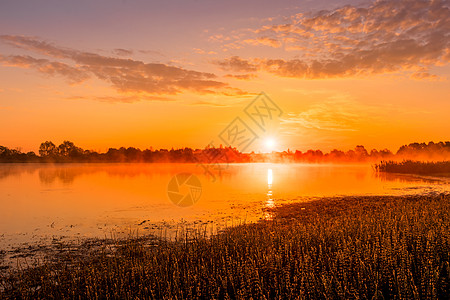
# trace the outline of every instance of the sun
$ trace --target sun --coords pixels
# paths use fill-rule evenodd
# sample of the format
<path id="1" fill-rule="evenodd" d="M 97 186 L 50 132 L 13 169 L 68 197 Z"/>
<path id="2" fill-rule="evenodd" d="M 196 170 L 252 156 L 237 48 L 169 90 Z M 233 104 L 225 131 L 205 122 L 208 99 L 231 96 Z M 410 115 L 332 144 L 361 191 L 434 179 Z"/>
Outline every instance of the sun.
<path id="1" fill-rule="evenodd" d="M 276 142 L 274 138 L 269 137 L 264 140 L 264 142 L 265 150 L 270 152 L 274 150 L 276 145 Z"/>

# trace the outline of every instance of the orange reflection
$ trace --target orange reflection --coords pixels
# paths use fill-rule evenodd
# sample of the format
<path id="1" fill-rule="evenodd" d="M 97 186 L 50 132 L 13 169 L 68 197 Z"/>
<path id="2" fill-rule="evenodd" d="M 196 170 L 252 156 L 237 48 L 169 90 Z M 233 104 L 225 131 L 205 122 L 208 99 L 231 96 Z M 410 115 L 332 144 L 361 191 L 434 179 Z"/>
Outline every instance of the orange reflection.
<path id="1" fill-rule="evenodd" d="M 374 173 L 370 165 L 240 164 L 230 164 L 218 180 L 212 181 L 204 172 L 202 168 L 193 164 L 105 164 L 9 164 L 0 166 L 0 244 L 11 244 L 19 240 L 28 241 L 32 238 L 39 239 L 43 236 L 108 236 L 112 230 L 121 230 L 124 226 L 138 228 L 141 232 L 152 229 L 154 223 L 167 222 L 174 224 L 182 220 L 188 222 L 213 222 L 218 225 L 232 219 L 234 224 L 238 224 L 242 220 L 253 222 L 262 218 L 269 219 L 274 218 L 268 211 L 275 206 L 274 191 L 277 191 L 277 205 L 301 198 L 324 196 L 376 194 L 402 194 L 449 190 L 449 183 L 442 180 L 433 180 L 403 175 L 380 176 Z M 192 206 L 181 208 L 173 204 L 167 196 L 168 183 L 173 176 L 183 171 L 197 175 L 202 184 L 202 197 Z"/>
<path id="2" fill-rule="evenodd" d="M 272 208 L 275 206 L 273 198 L 272 186 L 273 180 L 273 172 L 271 168 L 270 167 L 267 171 L 267 180 L 268 184 L 267 197 L 265 205 L 265 208 L 268 209 Z M 266 220 L 270 220 L 273 218 L 273 214 L 269 211 L 266 211 L 265 214 L 265 218 Z"/>

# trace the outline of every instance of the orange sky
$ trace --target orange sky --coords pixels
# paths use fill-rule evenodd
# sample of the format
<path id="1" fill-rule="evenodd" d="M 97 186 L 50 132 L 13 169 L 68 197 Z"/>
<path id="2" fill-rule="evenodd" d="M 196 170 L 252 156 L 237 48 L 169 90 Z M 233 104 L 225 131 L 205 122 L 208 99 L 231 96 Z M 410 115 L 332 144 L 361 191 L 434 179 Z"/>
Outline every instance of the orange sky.
<path id="1" fill-rule="evenodd" d="M 142 148 L 203 147 L 212 142 L 217 145 L 223 142 L 218 135 L 237 117 L 241 117 L 260 137 L 245 150 L 264 151 L 265 138 L 275 139 L 275 150 L 319 148 L 326 151 L 336 148 L 346 150 L 360 144 L 370 148 L 387 148 L 394 150 L 406 143 L 449 140 L 450 86 L 450 10 L 448 1 L 385 1 L 371 2 L 351 1 L 282 1 L 275 4 L 270 1 L 231 1 L 226 4 L 195 1 L 129 1 L 82 1 L 72 4 L 44 0 L 38 4 L 19 1 L 1 1 L 0 11 L 0 145 L 36 151 L 42 141 L 51 140 L 57 144 L 69 139 L 82 148 L 103 151 L 110 147 L 131 146 Z M 265 92 L 284 112 L 271 130 L 259 131 L 243 110 L 260 92 Z"/>

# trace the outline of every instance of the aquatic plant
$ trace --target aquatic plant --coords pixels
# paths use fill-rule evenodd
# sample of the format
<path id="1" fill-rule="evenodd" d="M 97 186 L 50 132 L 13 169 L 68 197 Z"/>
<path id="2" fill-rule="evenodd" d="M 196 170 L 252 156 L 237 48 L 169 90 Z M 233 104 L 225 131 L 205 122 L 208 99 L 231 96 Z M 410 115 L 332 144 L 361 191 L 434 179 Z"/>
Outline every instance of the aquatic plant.
<path id="1" fill-rule="evenodd" d="M 126 298 L 179 299 L 183 298 L 234 299 L 284 299 L 288 298 L 313 299 L 385 299 L 389 298 L 408 299 L 445 299 L 450 293 L 450 194 L 394 197 L 356 197 L 328 198 L 310 202 L 287 205 L 273 210 L 274 220 L 230 228 L 210 238 L 206 238 L 200 230 L 195 234 L 186 234 L 174 241 L 151 238 L 130 239 L 119 243 L 113 247 L 108 243 L 88 255 L 81 256 L 69 251 L 61 254 L 61 258 L 37 266 L 9 272 L 1 276 L 0 298 L 62 299 L 67 298 Z"/>
<path id="2" fill-rule="evenodd" d="M 434 162 L 430 161 L 429 162 L 406 160 L 401 161 L 403 162 L 389 161 L 382 161 L 378 164 L 375 165 L 375 170 L 379 172 L 399 173 L 418 174 L 427 174 L 431 175 L 444 174 L 450 174 L 450 161 L 438 161 Z"/>

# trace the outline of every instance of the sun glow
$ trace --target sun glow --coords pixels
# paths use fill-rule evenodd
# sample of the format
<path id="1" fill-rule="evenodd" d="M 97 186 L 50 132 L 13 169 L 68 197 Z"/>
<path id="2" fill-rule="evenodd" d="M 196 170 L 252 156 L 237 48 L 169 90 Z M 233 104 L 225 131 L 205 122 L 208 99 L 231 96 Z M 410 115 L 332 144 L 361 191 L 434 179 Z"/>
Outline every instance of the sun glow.
<path id="1" fill-rule="evenodd" d="M 271 138 L 266 138 L 264 141 L 265 150 L 270 152 L 274 150 L 276 145 L 276 143 L 275 139 Z"/>

